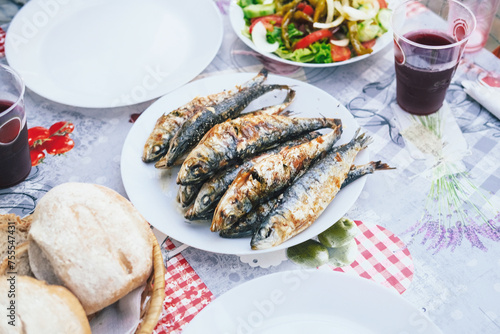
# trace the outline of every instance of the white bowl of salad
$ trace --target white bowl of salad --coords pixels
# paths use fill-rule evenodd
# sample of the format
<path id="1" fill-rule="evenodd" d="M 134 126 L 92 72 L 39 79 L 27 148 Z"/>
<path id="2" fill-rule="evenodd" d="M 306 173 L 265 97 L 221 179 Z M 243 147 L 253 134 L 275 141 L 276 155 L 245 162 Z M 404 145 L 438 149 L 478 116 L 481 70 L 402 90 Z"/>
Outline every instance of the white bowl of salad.
<path id="1" fill-rule="evenodd" d="M 390 26 L 392 12 L 386 0 L 234 0 L 230 7 L 230 21 L 235 32 L 243 42 L 253 50 L 279 62 L 298 66 L 311 67 L 326 67 L 342 65 L 358 61 L 376 53 L 392 42 L 393 37 Z"/>

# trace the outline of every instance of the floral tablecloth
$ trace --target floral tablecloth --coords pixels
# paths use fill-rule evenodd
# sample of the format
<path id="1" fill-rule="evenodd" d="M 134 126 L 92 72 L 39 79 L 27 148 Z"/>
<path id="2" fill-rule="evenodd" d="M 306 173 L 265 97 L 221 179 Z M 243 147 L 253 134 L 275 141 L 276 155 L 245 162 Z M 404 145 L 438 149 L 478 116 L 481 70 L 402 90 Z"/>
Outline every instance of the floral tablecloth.
<path id="1" fill-rule="evenodd" d="M 399 261 L 405 262 L 401 270 L 408 268 L 397 282 L 402 284 L 397 289 L 405 299 L 427 314 L 445 333 L 500 333 L 500 238 L 498 210 L 500 206 L 500 122 L 462 90 L 462 80 L 474 80 L 490 71 L 500 74 L 500 60 L 485 50 L 475 54 L 466 54 L 453 79 L 447 94 L 447 118 L 457 125 L 466 144 L 466 152 L 461 159 L 468 176 L 462 176 L 460 184 L 467 184 L 466 191 L 470 206 L 441 211 L 434 209 L 449 189 L 435 198 L 430 197 L 432 181 L 425 172 L 429 170 L 429 160 L 413 137 L 407 136 L 395 100 L 395 79 L 392 46 L 387 46 L 384 50 L 362 61 L 342 66 L 318 69 L 276 66 L 266 63 L 271 72 L 307 82 L 324 90 L 340 101 L 353 115 L 361 127 L 376 139 L 369 149 L 372 160 L 382 160 L 397 169 L 378 173 L 368 178 L 360 197 L 346 215 L 367 227 L 365 231 L 388 231 L 386 235 L 398 247 L 391 252 L 406 252 Z M 90 182 L 105 185 L 126 196 L 120 174 L 120 156 L 123 142 L 136 116 L 147 108 L 153 101 L 131 106 L 106 109 L 84 109 L 63 105 L 48 100 L 27 89 L 26 106 L 29 126 L 48 126 L 64 119 L 76 124 L 72 136 L 76 148 L 62 156 L 50 157 L 33 169 L 28 179 L 18 186 L 0 191 L 0 213 L 13 212 L 23 216 L 32 212 L 39 198 L 53 186 L 68 181 Z M 159 231 L 154 231 L 162 245 L 167 263 L 167 297 L 161 319 L 157 328 L 158 333 L 179 332 L 200 309 L 231 288 L 251 279 L 274 272 L 298 267 L 283 257 L 267 266 L 260 266 L 237 256 L 211 253 L 188 247 L 179 254 L 169 258 L 170 250 L 181 245 L 178 241 L 169 239 Z M 232 30 L 227 14 L 229 1 L 220 0 L 215 2 L 222 14 L 225 28 L 223 42 L 217 56 L 198 78 L 232 72 L 256 72 L 261 68 L 263 59 L 257 56 L 240 41 Z M 373 268 L 380 268 L 381 259 L 373 263 Z M 8 24 L 1 26 L 8 34 Z M 383 260 L 392 258 L 390 253 Z"/>

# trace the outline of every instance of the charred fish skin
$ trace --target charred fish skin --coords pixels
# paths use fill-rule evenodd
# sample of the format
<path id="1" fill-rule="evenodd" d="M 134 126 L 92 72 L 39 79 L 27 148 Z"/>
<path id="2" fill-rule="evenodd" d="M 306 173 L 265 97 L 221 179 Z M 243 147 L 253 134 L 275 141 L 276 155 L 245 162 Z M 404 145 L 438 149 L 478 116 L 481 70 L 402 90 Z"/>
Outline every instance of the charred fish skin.
<path id="1" fill-rule="evenodd" d="M 153 130 L 149 136 L 144 146 L 142 158 L 143 162 L 155 162 L 167 153 L 170 141 L 184 122 L 202 109 L 205 105 L 209 105 L 225 98 L 228 94 L 227 92 L 223 92 L 205 97 L 197 97 L 185 105 L 169 113 L 163 114 L 156 122 Z"/>
<path id="2" fill-rule="evenodd" d="M 236 223 L 224 230 L 220 230 L 220 236 L 226 238 L 240 238 L 252 236 L 262 220 L 267 216 L 277 202 L 279 197 L 275 197 L 266 202 L 262 203 Z M 394 168 L 387 165 L 387 164 L 380 161 L 373 161 L 363 165 L 352 166 L 346 178 L 342 184 L 341 189 L 360 178 L 366 175 L 371 174 L 378 170 L 389 170 Z"/>
<path id="3" fill-rule="evenodd" d="M 169 150 L 166 156 L 167 162 L 167 166 L 172 166 L 176 159 L 181 155 L 190 149 L 215 125 L 229 119 L 237 117 L 252 101 L 269 92 L 276 90 L 289 90 L 290 86 L 273 84 L 274 85 L 260 85 L 244 89 L 227 99 L 215 105 L 205 108 L 186 121 L 181 127 L 172 140 L 171 139 Z"/>
<path id="4" fill-rule="evenodd" d="M 142 159 L 145 162 L 152 162 L 156 161 L 167 154 L 171 140 L 186 121 L 206 107 L 210 107 L 219 103 L 243 89 L 252 87 L 257 85 L 261 85 L 267 78 L 268 72 L 266 69 L 262 69 L 256 76 L 242 85 L 238 86 L 231 90 L 228 90 L 203 97 L 197 97 L 186 104 L 171 112 L 163 114 L 157 121 L 153 130 L 148 138 L 144 147 Z"/>
<path id="5" fill-rule="evenodd" d="M 231 225 L 226 228 L 219 231 L 219 235 L 224 238 L 238 238 L 251 237 L 255 232 L 260 223 L 269 213 L 277 202 L 279 197 L 279 196 L 270 199 L 267 201 L 261 204 L 245 216 L 236 223 Z"/>
<path id="6" fill-rule="evenodd" d="M 257 156 L 238 165 L 231 166 L 217 173 L 204 183 L 199 192 L 191 207 L 185 214 L 185 218 L 198 220 L 198 216 L 202 216 L 209 212 L 213 212 L 218 202 L 224 193 L 240 172 L 246 171 L 249 169 L 256 163 L 268 155 L 277 153 L 282 149 L 286 147 L 292 147 L 307 142 L 316 138 L 321 135 L 317 132 L 311 132 L 300 138 L 287 141 L 274 148 L 268 150 Z"/>
<path id="7" fill-rule="evenodd" d="M 289 116 L 290 112 L 284 110 L 292 103 L 296 93 L 293 89 L 290 89 L 287 94 L 284 100 L 281 104 L 270 106 L 265 107 L 261 109 L 251 112 L 249 112 L 239 116 L 240 117 L 250 117 L 255 115 L 266 114 L 272 115 L 273 114 Z M 167 163 L 167 159 L 165 155 L 155 164 L 155 168 L 164 169 L 168 168 Z M 188 155 L 187 151 L 183 156 L 176 161 L 175 165 L 181 165 Z M 203 138 L 200 140 L 203 141 Z"/>
<path id="8" fill-rule="evenodd" d="M 228 121 L 213 127 L 204 138 L 190 153 L 182 165 L 177 176 L 177 183 L 182 184 L 198 183 L 209 178 L 233 161 L 245 159 L 274 146 L 278 143 L 319 129 L 338 127 L 342 122 L 338 119 L 316 118 L 292 118 L 280 115 L 266 115 L 262 114 L 249 117 L 243 117 Z"/>
<path id="9" fill-rule="evenodd" d="M 235 223 L 259 204 L 274 196 L 290 185 L 293 181 L 301 175 L 325 152 L 329 151 L 340 137 L 342 132 L 342 126 L 338 125 L 329 133 L 319 137 L 309 142 L 296 146 L 283 149 L 279 153 L 269 156 L 255 164 L 251 169 L 246 172 L 241 174 L 234 180 L 217 205 L 212 222 L 211 231 L 219 231 Z"/>
<path id="10" fill-rule="evenodd" d="M 184 186 L 184 185 L 179 186 L 178 192 L 177 195 L 177 199 L 178 203 L 180 203 L 182 207 L 186 207 L 190 205 L 194 200 L 198 194 L 199 191 L 203 184 L 194 184 L 192 185 L 188 185 Z"/>
<path id="11" fill-rule="evenodd" d="M 273 210 L 263 221 L 251 239 L 251 248 L 255 250 L 273 247 L 280 244 L 301 232 L 308 227 L 315 221 L 337 194 L 348 173 L 353 162 L 358 152 L 366 147 L 372 141 L 371 137 L 361 134 L 347 144 L 340 146 L 338 150 L 333 150 L 311 168 L 291 186 L 284 191 L 283 196 L 276 205 Z"/>

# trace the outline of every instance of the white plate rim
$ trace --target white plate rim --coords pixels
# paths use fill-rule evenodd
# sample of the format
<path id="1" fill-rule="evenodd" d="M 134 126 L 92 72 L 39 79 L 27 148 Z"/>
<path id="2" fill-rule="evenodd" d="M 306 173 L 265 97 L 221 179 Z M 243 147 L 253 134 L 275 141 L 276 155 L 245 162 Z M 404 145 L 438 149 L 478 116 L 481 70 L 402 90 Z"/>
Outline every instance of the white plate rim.
<path id="1" fill-rule="evenodd" d="M 208 77 L 194 81 L 166 95 L 152 104 L 149 108 L 145 110 L 132 127 L 124 141 L 121 157 L 121 175 L 125 190 L 130 200 L 144 217 L 158 230 L 178 241 L 199 249 L 216 253 L 243 255 L 272 252 L 289 247 L 314 237 L 327 228 L 346 213 L 359 197 L 366 181 L 364 177 L 354 182 L 339 192 L 334 200 L 314 224 L 300 234 L 273 248 L 261 250 L 250 250 L 250 239 L 225 239 L 212 232 L 205 225 L 207 235 L 200 238 L 187 233 L 201 233 L 194 229 L 203 228 L 196 224 L 186 224 L 184 219 L 179 212 L 174 212 L 174 216 L 164 217 L 168 214 L 172 214 L 172 209 L 168 210 L 163 207 L 167 200 L 160 202 L 155 195 L 166 197 L 170 202 L 174 202 L 177 189 L 171 189 L 160 184 L 153 183 L 152 179 L 162 178 L 161 172 L 152 165 L 143 163 L 140 158 L 144 144 L 157 119 L 166 110 L 174 110 L 166 107 L 168 105 L 177 107 L 189 101 L 197 95 L 205 95 L 211 92 L 217 92 L 217 87 L 230 88 L 235 84 L 239 84 L 253 77 L 257 73 L 230 73 Z M 316 98 L 321 97 L 326 99 L 328 106 L 332 106 L 335 113 L 341 113 L 344 124 L 344 134 L 336 145 L 348 142 L 351 136 L 359 126 L 347 109 L 331 95 L 320 89 L 307 83 L 286 77 L 270 74 L 267 79 L 267 83 L 279 83 L 292 85 L 298 92 L 296 98 L 289 109 L 293 111 L 300 94 L 300 89 L 315 92 Z M 358 164 L 367 163 L 369 159 L 369 151 L 365 149 L 359 153 L 355 161 Z M 139 190 L 150 181 L 154 189 L 154 195 L 149 188 L 146 192 Z M 170 184 L 174 182 L 175 177 L 166 172 L 166 179 L 171 178 Z M 162 207 L 151 211 L 151 206 L 157 208 L 161 203 Z M 173 221 L 180 225 L 168 226 Z M 164 213 L 161 217 L 157 216 L 160 210 Z M 153 202 L 158 202 L 158 206 L 151 205 Z M 326 116 L 334 117 L 339 115 L 334 114 Z M 317 112 L 316 116 L 325 116 Z M 297 117 L 301 117 L 299 109 Z M 342 210 L 336 210 L 339 205 Z M 173 169 L 174 173 L 179 169 Z M 208 86 L 210 90 L 206 92 Z"/>
<path id="2" fill-rule="evenodd" d="M 204 5 L 203 10 L 210 18 L 211 25 L 218 33 L 210 35 L 213 37 L 210 44 L 214 47 L 205 50 L 202 54 L 202 58 L 197 58 L 197 62 L 191 62 L 192 66 L 186 66 L 185 74 L 181 76 L 170 76 L 161 80 L 166 83 L 163 88 L 154 90 L 140 98 L 135 98 L 130 102 L 123 99 L 116 103 L 117 99 L 106 101 L 93 102 L 90 98 L 88 102 L 76 101 L 70 97 L 62 97 L 55 93 L 45 90 L 42 84 L 32 84 L 32 80 L 29 79 L 29 75 L 25 75 L 22 65 L 17 59 L 13 40 L 14 36 L 22 36 L 22 24 L 27 21 L 34 18 L 37 13 L 44 12 L 39 9 L 43 7 L 44 0 L 31 0 L 21 8 L 9 24 L 8 31 L 5 42 L 5 56 L 10 66 L 20 73 L 24 80 L 27 87 L 34 92 L 39 95 L 55 102 L 67 105 L 84 108 L 112 108 L 133 105 L 152 100 L 157 98 L 185 84 L 194 78 L 204 70 L 213 60 L 216 56 L 222 44 L 224 31 L 223 18 L 215 2 L 207 0 L 196 0 L 198 3 Z M 59 5 L 67 5 L 72 2 L 62 1 Z M 140 27 L 140 22 L 135 22 L 136 26 Z M 142 2 L 137 2 L 138 6 Z M 50 19 L 55 20 L 52 16 Z"/>
<path id="3" fill-rule="evenodd" d="M 380 327 L 373 333 L 384 333 L 391 332 L 391 325 L 396 326 L 402 326 L 402 319 L 390 316 L 391 311 L 400 312 L 407 316 L 404 328 L 392 328 L 399 333 L 418 333 L 439 334 L 443 332 L 429 319 L 429 317 L 392 289 L 368 279 L 357 276 L 330 270 L 307 269 L 283 271 L 265 275 L 240 284 L 213 300 L 190 321 L 183 330 L 185 334 L 196 333 L 201 328 L 211 328 L 220 321 L 234 321 L 238 318 L 238 326 L 256 312 L 261 313 L 263 318 L 272 319 L 274 313 L 267 314 L 263 311 L 273 310 L 269 306 L 263 307 L 264 299 L 268 303 L 281 291 L 281 299 L 286 300 L 276 305 L 290 315 L 301 313 L 312 313 L 316 311 L 335 315 L 338 308 L 344 308 L 356 315 L 360 322 L 366 322 L 365 317 L 384 316 L 380 320 Z M 339 297 L 336 293 L 336 288 L 353 292 L 352 298 Z M 359 314 L 357 305 L 374 309 L 371 314 Z M 308 308 L 300 309 L 292 309 L 298 305 L 311 305 L 318 310 Z M 248 309 L 253 312 L 240 314 L 242 304 Z M 212 325 L 207 327 L 207 318 Z M 292 303 L 288 301 L 287 297 L 292 299 Z M 318 307 L 314 304 L 321 301 Z M 313 280 L 313 284 L 307 280 Z M 255 330 L 259 330 L 258 325 Z"/>
<path id="4" fill-rule="evenodd" d="M 344 61 L 321 64 L 311 63 L 301 63 L 281 58 L 275 54 L 262 52 L 256 48 L 252 41 L 241 33 L 242 29 L 245 25 L 243 17 L 243 12 L 240 6 L 235 2 L 238 0 L 232 0 L 230 4 L 229 13 L 230 22 L 234 32 L 242 42 L 254 51 L 268 58 L 282 63 L 301 67 L 320 68 L 334 67 L 349 64 L 363 60 L 374 55 L 391 43 L 392 39 L 392 28 L 378 38 L 376 43 L 373 48 L 373 52 L 365 55 L 354 57 Z"/>

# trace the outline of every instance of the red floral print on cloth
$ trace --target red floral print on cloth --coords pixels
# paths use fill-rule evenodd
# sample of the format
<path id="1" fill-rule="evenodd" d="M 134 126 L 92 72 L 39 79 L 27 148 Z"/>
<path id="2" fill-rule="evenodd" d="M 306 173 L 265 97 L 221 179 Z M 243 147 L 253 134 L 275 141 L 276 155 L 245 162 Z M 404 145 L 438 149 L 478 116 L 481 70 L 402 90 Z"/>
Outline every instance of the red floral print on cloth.
<path id="1" fill-rule="evenodd" d="M 35 166 L 41 163 L 45 158 L 45 153 L 52 155 L 59 155 L 69 152 L 75 145 L 73 139 L 69 136 L 74 130 L 74 124 L 66 121 L 61 121 L 55 123 L 48 128 L 37 126 L 28 129 L 28 143 L 30 147 L 30 153 L 32 166 Z"/>

